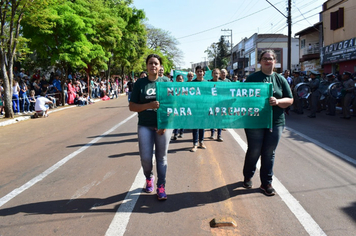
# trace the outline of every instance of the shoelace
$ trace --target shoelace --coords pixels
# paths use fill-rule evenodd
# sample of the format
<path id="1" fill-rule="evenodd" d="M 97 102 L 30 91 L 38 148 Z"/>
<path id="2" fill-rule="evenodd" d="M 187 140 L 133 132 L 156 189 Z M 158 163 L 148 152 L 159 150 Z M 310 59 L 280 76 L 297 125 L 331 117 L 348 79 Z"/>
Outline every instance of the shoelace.
<path id="1" fill-rule="evenodd" d="M 152 182 L 153 182 L 151 178 L 150 180 L 146 180 L 147 186 L 148 187 L 152 187 Z"/>
<path id="2" fill-rule="evenodd" d="M 164 194 L 165 192 L 165 191 L 164 187 L 160 187 L 157 189 L 158 193 Z"/>

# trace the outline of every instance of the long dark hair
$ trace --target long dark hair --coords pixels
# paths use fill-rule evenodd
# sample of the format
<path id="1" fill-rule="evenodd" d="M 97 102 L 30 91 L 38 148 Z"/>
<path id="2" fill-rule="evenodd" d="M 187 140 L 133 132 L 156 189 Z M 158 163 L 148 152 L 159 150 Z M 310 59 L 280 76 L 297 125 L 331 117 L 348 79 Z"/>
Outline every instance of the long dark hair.
<path id="1" fill-rule="evenodd" d="M 155 58 L 159 60 L 161 66 L 162 64 L 162 60 L 160 56 L 156 54 L 150 54 L 149 56 L 148 54 L 146 61 L 146 65 L 147 65 L 150 58 Z"/>

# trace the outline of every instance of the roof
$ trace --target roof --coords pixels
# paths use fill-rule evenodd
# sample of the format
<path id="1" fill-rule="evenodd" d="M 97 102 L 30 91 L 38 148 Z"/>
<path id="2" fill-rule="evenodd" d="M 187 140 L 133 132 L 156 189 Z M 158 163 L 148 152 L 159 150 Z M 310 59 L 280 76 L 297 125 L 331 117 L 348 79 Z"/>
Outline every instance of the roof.
<path id="1" fill-rule="evenodd" d="M 319 31 L 319 26 L 322 25 L 322 22 L 319 22 L 310 27 L 304 29 L 296 33 L 295 36 L 297 36 L 300 35 L 298 36 L 309 34 L 314 32 Z"/>

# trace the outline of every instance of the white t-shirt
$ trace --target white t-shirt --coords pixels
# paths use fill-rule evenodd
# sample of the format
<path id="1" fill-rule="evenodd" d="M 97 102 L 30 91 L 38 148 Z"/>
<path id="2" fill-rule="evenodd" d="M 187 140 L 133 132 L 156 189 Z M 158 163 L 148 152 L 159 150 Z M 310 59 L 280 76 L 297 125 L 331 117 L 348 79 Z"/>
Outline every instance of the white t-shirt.
<path id="1" fill-rule="evenodd" d="M 35 107 L 35 111 L 44 111 L 48 109 L 46 107 L 45 104 L 50 101 L 48 98 L 41 96 L 36 99 Z"/>

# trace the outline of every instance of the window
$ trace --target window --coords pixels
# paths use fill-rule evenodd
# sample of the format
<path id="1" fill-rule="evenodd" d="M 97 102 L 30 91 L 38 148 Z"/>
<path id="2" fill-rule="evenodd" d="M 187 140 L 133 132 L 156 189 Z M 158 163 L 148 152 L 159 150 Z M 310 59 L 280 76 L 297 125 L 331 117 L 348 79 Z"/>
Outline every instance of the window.
<path id="1" fill-rule="evenodd" d="M 335 30 L 344 27 L 344 8 L 339 8 L 339 10 L 334 12 L 331 12 L 330 15 L 330 29 L 333 30 Z"/>
<path id="2" fill-rule="evenodd" d="M 305 39 L 302 39 L 301 42 L 301 48 L 302 50 L 305 46 Z"/>

